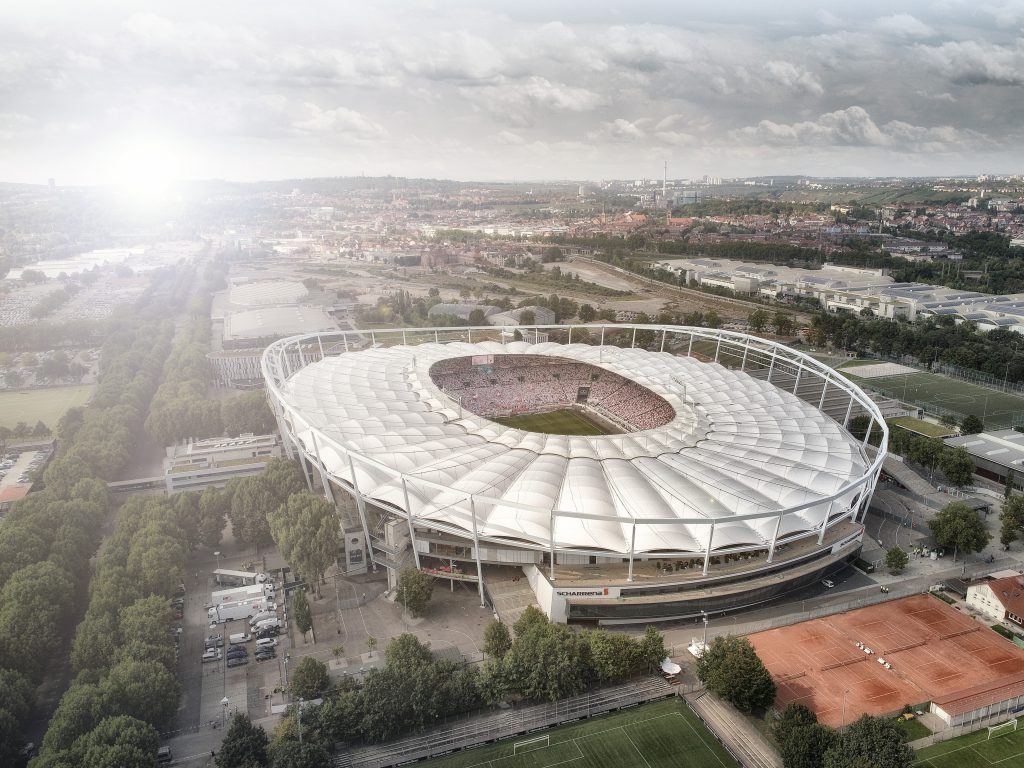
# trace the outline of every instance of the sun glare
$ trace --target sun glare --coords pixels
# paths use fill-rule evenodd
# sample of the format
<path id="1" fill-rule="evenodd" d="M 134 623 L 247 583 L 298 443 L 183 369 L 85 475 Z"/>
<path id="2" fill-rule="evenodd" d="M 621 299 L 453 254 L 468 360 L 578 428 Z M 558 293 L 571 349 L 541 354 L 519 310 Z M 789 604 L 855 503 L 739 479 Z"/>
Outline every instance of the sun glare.
<path id="1" fill-rule="evenodd" d="M 114 148 L 111 153 L 110 177 L 117 194 L 126 205 L 144 208 L 152 207 L 166 201 L 171 193 L 174 184 L 180 177 L 183 159 L 181 150 L 168 141 L 151 137 L 135 137 Z"/>

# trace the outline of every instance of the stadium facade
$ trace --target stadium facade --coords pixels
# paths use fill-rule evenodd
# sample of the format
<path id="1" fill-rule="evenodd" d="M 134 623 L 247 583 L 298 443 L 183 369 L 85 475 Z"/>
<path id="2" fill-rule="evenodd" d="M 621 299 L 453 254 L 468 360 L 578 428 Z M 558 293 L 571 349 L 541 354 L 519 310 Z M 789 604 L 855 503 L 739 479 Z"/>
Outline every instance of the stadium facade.
<path id="1" fill-rule="evenodd" d="M 345 534 L 347 561 L 387 568 L 392 584 L 399 569 L 409 566 L 476 585 L 482 600 L 519 574 L 525 576 L 540 607 L 554 620 L 611 623 L 674 619 L 755 606 L 808 586 L 842 569 L 860 554 L 863 519 L 882 466 L 888 435 L 883 417 L 867 395 L 837 372 L 798 351 L 752 336 L 721 330 L 671 326 L 609 325 L 605 326 L 536 326 L 552 340 L 537 344 L 515 339 L 531 332 L 497 327 L 414 329 L 305 335 L 275 342 L 261 359 L 268 392 L 288 453 L 302 460 L 309 481 L 353 514 Z M 570 410 L 605 433 L 594 436 L 551 434 L 505 426 L 497 418 Z M 856 440 L 846 427 L 855 416 L 868 416 L 868 433 Z M 880 438 L 880 448 L 868 446 L 872 435 Z"/>

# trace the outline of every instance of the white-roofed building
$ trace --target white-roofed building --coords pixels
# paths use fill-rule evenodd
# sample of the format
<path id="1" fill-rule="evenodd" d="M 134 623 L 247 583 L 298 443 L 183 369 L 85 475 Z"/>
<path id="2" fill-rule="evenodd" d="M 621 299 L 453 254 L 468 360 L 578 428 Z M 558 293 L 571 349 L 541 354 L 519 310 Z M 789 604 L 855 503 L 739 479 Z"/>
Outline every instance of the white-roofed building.
<path id="1" fill-rule="evenodd" d="M 859 552 L 865 510 L 885 451 L 870 457 L 844 427 L 852 413 L 869 412 L 876 429 L 886 430 L 877 409 L 862 391 L 815 360 L 761 339 L 723 331 L 665 327 L 661 343 L 705 337 L 731 348 L 731 367 L 676 354 L 600 344 L 480 340 L 481 329 L 376 331 L 377 346 L 293 366 L 295 340 L 274 344 L 263 357 L 264 374 L 290 448 L 322 471 L 321 484 L 334 496 L 352 493 L 375 561 L 393 570 L 410 559 L 460 562 L 486 580 L 485 563 L 522 565 L 541 605 L 553 618 L 610 621 L 668 618 L 760 602 L 841 568 Z M 610 425 L 607 435 L 587 436 L 530 432 L 495 421 L 510 414 L 576 409 Z M 411 551 L 404 557 L 379 544 L 375 533 L 393 518 L 407 521 Z M 337 338 L 304 343 L 339 351 Z M 464 337 L 437 344 L 441 332 Z M 828 402 L 836 419 L 818 410 Z"/>

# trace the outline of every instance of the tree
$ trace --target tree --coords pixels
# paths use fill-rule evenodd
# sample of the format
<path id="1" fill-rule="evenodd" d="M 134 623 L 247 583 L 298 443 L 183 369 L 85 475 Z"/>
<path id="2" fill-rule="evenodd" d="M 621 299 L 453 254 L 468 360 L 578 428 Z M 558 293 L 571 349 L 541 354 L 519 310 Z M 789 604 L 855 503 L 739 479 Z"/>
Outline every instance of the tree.
<path id="1" fill-rule="evenodd" d="M 958 553 L 968 554 L 981 551 L 987 545 L 991 538 L 978 514 L 963 502 L 957 501 L 949 504 L 934 517 L 928 524 L 939 546 L 954 549 L 954 563 Z"/>
<path id="2" fill-rule="evenodd" d="M 479 308 L 472 309 L 468 316 L 468 324 L 471 326 L 483 326 L 488 324 L 483 310 Z"/>
<path id="3" fill-rule="evenodd" d="M 403 633 L 390 642 L 385 651 L 385 659 L 388 666 L 405 674 L 409 674 L 433 661 L 433 657 L 428 644 L 421 642 L 416 636 L 409 633 Z"/>
<path id="4" fill-rule="evenodd" d="M 307 491 L 289 496 L 285 504 L 268 516 L 272 535 L 286 561 L 306 577 L 319 598 L 321 592 L 320 587 L 325 571 L 336 560 L 338 545 L 338 535 L 341 525 L 335 505 Z"/>
<path id="5" fill-rule="evenodd" d="M 201 494 L 199 500 L 199 539 L 202 544 L 212 549 L 217 547 L 221 541 L 227 517 L 231 504 L 231 495 L 210 485 Z"/>
<path id="6" fill-rule="evenodd" d="M 312 615 L 304 589 L 299 589 L 294 594 L 292 601 L 293 616 L 297 627 L 304 636 L 312 629 Z"/>
<path id="7" fill-rule="evenodd" d="M 234 436 L 245 433 L 266 434 L 273 432 L 276 426 L 276 421 L 267 401 L 266 394 L 262 391 L 255 391 L 225 400 L 221 404 L 221 418 L 225 432 L 229 435 Z"/>
<path id="8" fill-rule="evenodd" d="M 968 414 L 962 421 L 960 430 L 962 435 L 971 435 L 981 433 L 984 429 L 984 425 L 980 418 L 972 414 Z"/>
<path id="9" fill-rule="evenodd" d="M 396 600 L 406 608 L 413 617 L 423 616 L 431 600 L 434 586 L 434 578 L 430 575 L 411 567 L 407 567 L 400 572 L 397 585 Z"/>
<path id="10" fill-rule="evenodd" d="M 773 320 L 773 325 L 778 336 L 788 336 L 792 334 L 794 326 L 792 317 L 778 310 L 774 315 Z"/>
<path id="11" fill-rule="evenodd" d="M 304 656 L 291 675 L 291 687 L 294 695 L 307 699 L 316 699 L 328 687 L 329 681 L 327 665 L 311 656 Z"/>
<path id="12" fill-rule="evenodd" d="M 704 315 L 703 322 L 706 327 L 716 329 L 721 327 L 723 321 L 717 311 L 711 310 Z"/>
<path id="13" fill-rule="evenodd" d="M 494 619 L 485 627 L 483 649 L 484 653 L 493 659 L 502 660 L 511 647 L 512 643 L 512 639 L 507 625 L 495 619 Z"/>
<path id="14" fill-rule="evenodd" d="M 302 743 L 293 738 L 276 740 L 270 750 L 271 760 L 270 764 L 271 768 L 319 768 L 331 764 L 331 752 L 329 746 L 307 737 Z"/>
<path id="15" fill-rule="evenodd" d="M 513 625 L 513 630 L 516 638 L 521 637 L 533 627 L 546 625 L 549 623 L 547 617 L 539 608 L 534 605 L 529 605 L 520 615 Z"/>
<path id="16" fill-rule="evenodd" d="M 267 751 L 268 737 L 262 726 L 254 725 L 246 714 L 236 713 L 232 719 L 226 735 L 215 758 L 216 768 L 256 768 L 267 765 L 268 759 Z"/>
<path id="17" fill-rule="evenodd" d="M 1000 515 L 1000 542 L 1005 550 L 1024 533 L 1024 495 L 1012 495 L 1004 502 Z"/>
<path id="18" fill-rule="evenodd" d="M 762 332 L 767 325 L 770 319 L 769 313 L 763 309 L 758 309 L 748 315 L 748 325 L 753 332 Z"/>
<path id="19" fill-rule="evenodd" d="M 112 668 L 101 684 L 101 688 L 112 709 L 116 705 L 116 711 L 139 719 L 158 727 L 166 725 L 177 710 L 181 687 L 174 674 L 158 661 L 148 660 L 125 659 Z"/>
<path id="20" fill-rule="evenodd" d="M 504 659 L 506 679 L 517 685 L 525 698 L 551 701 L 578 694 L 583 691 L 590 676 L 589 661 L 589 649 L 585 639 L 562 624 L 534 623 L 523 634 L 517 633 L 516 640 Z"/>
<path id="21" fill-rule="evenodd" d="M 894 576 L 901 573 L 909 561 L 909 557 L 905 551 L 897 545 L 887 550 L 885 560 L 886 566 Z"/>
<path id="22" fill-rule="evenodd" d="M 905 735 L 893 719 L 864 715 L 845 730 L 835 735 L 832 745 L 824 752 L 823 768 L 910 768 L 915 758 L 913 750 L 906 744 Z"/>
<path id="23" fill-rule="evenodd" d="M 106 718 L 93 729 L 76 740 L 67 756 L 72 764 L 85 766 L 139 768 L 150 766 L 159 744 L 159 733 L 152 725 L 129 716 L 119 715 Z"/>
<path id="24" fill-rule="evenodd" d="M 770 674 L 747 639 L 728 636 L 714 638 L 697 661 L 698 677 L 709 689 L 745 713 L 770 706 L 775 699 L 776 689 Z"/>
<path id="25" fill-rule="evenodd" d="M 578 313 L 580 321 L 584 323 L 590 323 L 596 318 L 597 314 L 596 310 L 589 304 L 585 303 L 580 306 Z"/>
<path id="26" fill-rule="evenodd" d="M 831 744 L 833 733 L 830 729 L 817 723 L 816 715 L 804 705 L 792 701 L 782 711 L 772 727 L 772 735 L 778 745 L 784 768 L 821 768 L 824 753 Z"/>
<path id="27" fill-rule="evenodd" d="M 970 484 L 974 471 L 974 463 L 969 453 L 962 447 L 951 448 L 947 446 L 940 455 L 940 466 L 949 483 L 958 488 Z"/>
<path id="28" fill-rule="evenodd" d="M 377 646 L 378 642 L 376 638 L 372 636 L 368 636 L 365 642 L 369 653 L 373 653 Z"/>

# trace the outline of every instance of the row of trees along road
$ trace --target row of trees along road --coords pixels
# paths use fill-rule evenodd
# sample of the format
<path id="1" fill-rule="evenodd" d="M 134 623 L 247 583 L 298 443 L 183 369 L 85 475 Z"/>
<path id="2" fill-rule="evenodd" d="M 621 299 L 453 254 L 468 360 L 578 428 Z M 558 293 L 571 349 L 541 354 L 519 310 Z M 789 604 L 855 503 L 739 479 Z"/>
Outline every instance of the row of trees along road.
<path id="1" fill-rule="evenodd" d="M 0 764 L 12 764 L 32 702 L 31 693 L 42 680 L 50 660 L 59 655 L 79 615 L 74 606 L 83 603 L 89 576 L 89 560 L 99 542 L 99 535 L 110 505 L 104 481 L 114 476 L 129 459 L 145 405 L 155 390 L 161 364 L 169 349 L 170 325 L 122 316 L 123 327 L 110 333 L 102 353 L 103 377 L 88 411 L 76 408 L 64 416 L 57 427 L 63 452 L 43 472 L 43 489 L 14 504 L 0 526 L 0 675 L 13 694 L 0 700 Z"/>
<path id="2" fill-rule="evenodd" d="M 488 626 L 485 650 L 490 658 L 483 668 L 432 657 L 429 647 L 412 634 L 399 635 L 386 647 L 384 668 L 370 670 L 361 687 L 350 679 L 326 694 L 323 705 L 305 705 L 301 715 L 301 744 L 297 713 L 293 707 L 280 722 L 272 738 L 242 715 L 235 717 L 215 761 L 219 768 L 277 768 L 327 765 L 334 743 L 381 742 L 422 730 L 446 717 L 507 699 L 531 699 L 552 700 L 581 692 L 590 684 L 624 678 L 645 670 L 661 661 L 665 652 L 661 636 L 651 628 L 638 639 L 601 630 L 576 632 L 563 625 L 551 624 L 538 609 L 530 607 L 514 626 L 514 637 L 503 623 L 494 622 Z M 327 683 L 326 666 L 308 656 L 299 666 L 307 665 L 295 693 L 311 698 L 322 695 Z"/>
<path id="3" fill-rule="evenodd" d="M 112 479 L 126 465 L 170 347 L 172 324 L 161 319 L 170 315 L 187 298 L 193 275 L 188 268 L 163 272 L 140 303 L 141 309 L 117 315 L 106 327 L 100 362 L 101 378 L 88 409 L 70 409 L 57 425 L 60 452 L 43 473 L 42 489 L 15 503 L 0 525 L 0 679 L 6 694 L 0 702 L 0 765 L 13 764 L 23 739 L 22 732 L 32 707 L 32 693 L 43 678 L 48 663 L 59 656 L 79 614 L 75 607 L 83 603 L 89 577 L 89 561 L 99 541 L 99 533 L 111 507 L 104 481 Z M 80 746 L 82 755 L 91 754 L 112 731 L 108 728 Z M 123 677 L 114 675 L 107 684 L 112 699 L 119 698 Z M 102 764 L 84 757 L 75 764 Z"/>

